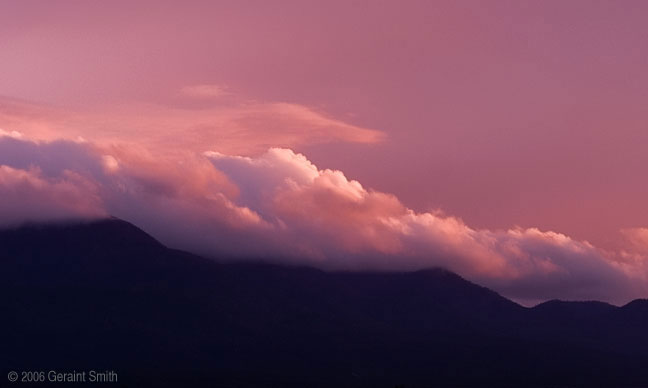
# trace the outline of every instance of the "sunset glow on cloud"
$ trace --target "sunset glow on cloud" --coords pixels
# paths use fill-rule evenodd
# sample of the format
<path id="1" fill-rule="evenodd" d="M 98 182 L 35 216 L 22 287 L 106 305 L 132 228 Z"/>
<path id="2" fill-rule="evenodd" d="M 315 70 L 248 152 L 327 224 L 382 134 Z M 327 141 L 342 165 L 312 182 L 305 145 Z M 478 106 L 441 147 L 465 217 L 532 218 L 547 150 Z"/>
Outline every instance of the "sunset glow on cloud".
<path id="1" fill-rule="evenodd" d="M 558 298 L 623 300 L 642 295 L 648 270 L 646 266 L 648 246 L 643 228 L 624 232 L 634 242 L 625 251 L 616 253 L 604 252 L 591 245 L 554 232 L 517 228 L 506 230 L 473 229 L 458 218 L 435 212 L 418 213 L 404 206 L 395 196 L 365 188 L 360 182 L 348 179 L 341 171 L 318 168 L 303 155 L 286 148 L 272 148 L 257 157 L 233 156 L 211 151 L 198 155 L 156 159 L 155 155 L 144 156 L 138 148 L 98 146 L 87 142 L 55 141 L 36 142 L 20 137 L 5 135 L 0 139 L 0 187 L 4 199 L 0 208 L 3 224 L 81 218 L 99 218 L 111 215 L 132 221 L 169 245 L 217 258 L 249 258 L 286 261 L 302 265 L 312 265 L 329 270 L 412 270 L 441 266 L 451 269 L 520 300 L 535 300 Z"/>
<path id="2" fill-rule="evenodd" d="M 645 22 L 646 3 L 635 2 L 613 9 L 600 2 L 498 2 L 487 6 L 481 2 L 436 2 L 378 3 L 332 2 L 328 8 L 297 2 L 285 5 L 197 2 L 182 8 L 145 1 L 131 7 L 120 1 L 111 4 L 43 4 L 33 9 L 18 1 L 0 13 L 0 226 L 13 226 L 26 222 L 115 216 L 136 224 L 169 246 L 216 258 L 279 260 L 331 270 L 411 270 L 442 266 L 518 300 L 599 299 L 619 303 L 648 295 L 648 184 L 645 174 L 648 158 L 648 116 L 645 104 L 648 87 Z M 505 27 L 496 20 L 512 20 Z"/>

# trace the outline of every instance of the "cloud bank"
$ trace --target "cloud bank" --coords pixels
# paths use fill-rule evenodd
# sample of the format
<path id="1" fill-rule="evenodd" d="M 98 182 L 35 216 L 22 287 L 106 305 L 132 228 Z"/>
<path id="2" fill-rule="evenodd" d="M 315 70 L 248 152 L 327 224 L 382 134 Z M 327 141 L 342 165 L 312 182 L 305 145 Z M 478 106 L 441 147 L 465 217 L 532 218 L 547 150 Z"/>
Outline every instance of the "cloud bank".
<path id="1" fill-rule="evenodd" d="M 160 155 L 137 146 L 123 145 L 102 145 L 80 140 L 36 141 L 6 130 L 0 136 L 0 224 L 4 226 L 36 221 L 114 216 L 131 221 L 170 246 L 221 259 L 260 259 L 314 266 L 328 270 L 376 270 L 405 271 L 442 266 L 518 300 L 535 301 L 554 298 L 569 299 L 600 299 L 618 303 L 646 295 L 646 276 L 648 272 L 648 229 L 636 228 L 622 231 L 628 242 L 619 252 L 603 251 L 586 242 L 574 240 L 560 233 L 535 229 L 483 230 L 471 228 L 460 219 L 438 212 L 416 212 L 403 205 L 395 196 L 366 188 L 340 171 L 318 168 L 304 156 L 286 148 L 271 148 L 257 157 L 232 156 L 215 151 Z"/>

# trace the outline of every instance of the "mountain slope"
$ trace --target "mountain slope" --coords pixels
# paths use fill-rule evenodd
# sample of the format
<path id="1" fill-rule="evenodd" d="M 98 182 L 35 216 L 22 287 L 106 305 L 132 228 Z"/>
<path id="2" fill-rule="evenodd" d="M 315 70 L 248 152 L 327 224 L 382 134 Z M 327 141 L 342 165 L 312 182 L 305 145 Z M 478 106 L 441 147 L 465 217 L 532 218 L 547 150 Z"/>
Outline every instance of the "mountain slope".
<path id="1" fill-rule="evenodd" d="M 320 270 L 251 263 L 224 264 L 167 248 L 131 224 L 114 219 L 95 222 L 32 226 L 0 231 L 0 307 L 6 316 L 0 325 L 0 363 L 9 370 L 106 369 L 118 371 L 122 386 L 350 386 L 517 386 L 648 386 L 648 336 L 644 330 L 648 312 L 641 300 L 620 308 L 604 304 L 549 302 L 529 310 L 441 268 L 407 273 L 327 273 Z"/>

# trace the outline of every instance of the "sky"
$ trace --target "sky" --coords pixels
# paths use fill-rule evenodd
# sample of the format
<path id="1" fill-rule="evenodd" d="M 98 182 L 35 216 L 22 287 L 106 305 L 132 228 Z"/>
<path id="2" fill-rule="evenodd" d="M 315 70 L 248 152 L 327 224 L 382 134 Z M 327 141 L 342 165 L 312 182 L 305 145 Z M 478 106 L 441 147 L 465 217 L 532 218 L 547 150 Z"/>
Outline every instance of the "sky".
<path id="1" fill-rule="evenodd" d="M 0 1 L 0 224 L 112 215 L 133 222 L 168 245 L 212 257 L 265 258 L 335 270 L 412 270 L 442 265 L 519 301 L 533 302 L 549 299 L 599 299 L 617 303 L 648 296 L 648 151 L 648 27 L 644 21 L 648 6 L 644 1 L 277 1 L 119 1 Z"/>

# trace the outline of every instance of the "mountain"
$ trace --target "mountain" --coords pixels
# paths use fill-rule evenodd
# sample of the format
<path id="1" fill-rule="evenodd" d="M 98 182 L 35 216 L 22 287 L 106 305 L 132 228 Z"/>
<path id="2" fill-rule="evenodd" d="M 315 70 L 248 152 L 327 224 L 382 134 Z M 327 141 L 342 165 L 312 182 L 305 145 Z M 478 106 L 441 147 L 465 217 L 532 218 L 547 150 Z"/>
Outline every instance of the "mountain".
<path id="1" fill-rule="evenodd" d="M 167 248 L 130 223 L 115 219 L 92 222 L 25 226 L 0 231 L 0 308 L 4 315 L 0 323 L 0 364 L 8 371 L 42 370 L 47 371 L 115 370 L 121 387 L 165 386 L 220 387 L 308 387 L 563 386 L 648 386 L 648 300 L 638 300 L 620 308 L 600 302 L 547 302 L 528 309 L 441 268 L 405 273 L 324 272 L 316 269 L 253 263 L 223 263 Z"/>

